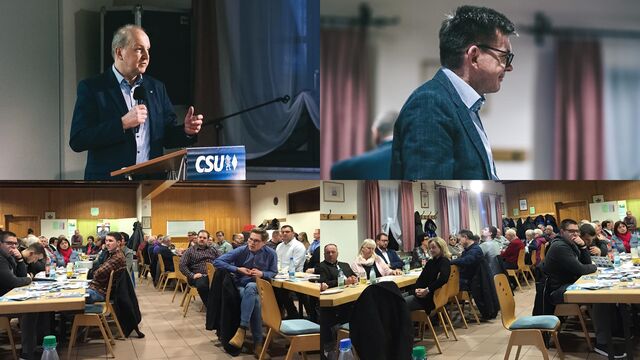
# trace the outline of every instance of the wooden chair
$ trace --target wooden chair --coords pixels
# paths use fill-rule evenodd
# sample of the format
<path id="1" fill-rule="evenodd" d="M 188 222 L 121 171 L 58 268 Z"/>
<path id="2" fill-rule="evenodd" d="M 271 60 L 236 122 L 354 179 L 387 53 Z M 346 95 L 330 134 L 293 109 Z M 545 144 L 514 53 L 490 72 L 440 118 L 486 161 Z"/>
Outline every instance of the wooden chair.
<path id="1" fill-rule="evenodd" d="M 150 265 L 145 263 L 144 258 L 144 257 L 141 250 L 139 250 L 135 253 L 137 254 L 138 262 L 138 278 L 146 279 L 148 284 L 149 282 L 150 268 Z"/>
<path id="2" fill-rule="evenodd" d="M 518 269 L 527 283 L 527 284 L 530 288 L 530 284 L 528 282 L 527 278 L 527 274 L 529 275 L 535 285 L 535 278 L 533 273 L 531 270 L 530 265 L 525 264 L 525 250 L 521 248 L 518 258 Z"/>
<path id="3" fill-rule="evenodd" d="M 563 358 L 562 351 L 557 336 L 560 325 L 560 321 L 556 316 L 548 315 L 515 317 L 515 302 L 513 296 L 507 277 L 503 274 L 498 274 L 494 276 L 494 282 L 499 301 L 502 323 L 505 329 L 511 331 L 511 333 L 504 359 L 508 359 L 513 346 L 517 346 L 516 360 L 518 360 L 522 345 L 532 345 L 537 347 L 542 353 L 544 360 L 549 360 L 549 355 L 541 332 L 549 332 L 554 340 L 555 346 L 561 358 Z"/>
<path id="4" fill-rule="evenodd" d="M 105 297 L 105 301 L 101 303 L 87 304 L 84 313 L 75 315 L 72 327 L 68 351 L 68 359 L 71 359 L 72 348 L 76 341 L 77 333 L 79 327 L 98 327 L 101 333 L 106 345 L 108 353 L 115 358 L 112 346 L 115 342 L 107 321 L 106 316 L 109 315 L 110 301 L 110 297 L 113 283 L 114 271 L 111 271 L 108 285 Z M 120 333 L 122 330 L 117 322 Z"/>
<path id="5" fill-rule="evenodd" d="M 468 324 L 458 298 L 459 290 L 459 271 L 457 265 L 451 265 L 451 271 L 448 283 L 449 292 L 448 297 L 448 303 L 456 306 L 461 316 L 465 330 L 468 328 Z"/>
<path id="6" fill-rule="evenodd" d="M 469 307 L 472 314 L 477 324 L 481 324 L 479 318 L 477 314 L 479 311 L 476 306 L 471 295 L 468 291 L 460 291 L 457 296 L 457 300 L 462 301 L 461 307 L 462 305 L 462 312 L 464 312 L 464 309 L 467 302 L 469 303 Z"/>
<path id="7" fill-rule="evenodd" d="M 537 250 L 532 250 L 531 255 L 531 260 L 532 264 L 531 267 L 536 267 L 537 265 Z"/>
<path id="8" fill-rule="evenodd" d="M 544 259 L 546 255 L 546 251 L 547 243 L 545 242 L 546 243 L 542 243 L 539 250 L 540 252 L 540 261 L 542 262 Z"/>
<path id="9" fill-rule="evenodd" d="M 583 331 L 585 335 L 586 342 L 590 351 L 593 351 L 593 348 L 588 330 L 579 304 L 559 304 L 555 306 L 554 315 L 559 317 L 562 316 L 577 316 L 580 323 Z"/>
<path id="10" fill-rule="evenodd" d="M 0 330 L 3 330 L 7 332 L 7 335 L 10 343 L 13 356 L 13 360 L 18 360 L 13 334 L 10 324 L 10 318 L 8 317 L 0 317 Z"/>
<path id="11" fill-rule="evenodd" d="M 174 271 L 167 271 L 162 257 L 159 253 L 158 256 L 158 262 L 160 270 L 160 273 L 158 281 L 158 290 L 162 292 L 164 292 L 168 283 L 169 279 L 176 279 L 177 277 L 176 272 Z"/>
<path id="12" fill-rule="evenodd" d="M 514 278 L 519 289 L 522 290 L 522 288 L 518 277 L 521 273 L 528 287 L 530 286 L 527 279 L 526 280 L 526 275 L 522 274 L 522 272 L 519 267 L 518 269 L 507 269 L 506 271 L 508 276 L 512 277 Z M 520 262 L 520 260 L 521 256 L 523 260 L 524 263 L 524 249 L 519 250 L 518 261 L 518 266 Z"/>
<path id="13" fill-rule="evenodd" d="M 188 286 L 187 277 L 181 272 L 179 267 L 180 263 L 180 260 L 178 256 L 173 256 L 172 258 L 174 266 L 174 270 L 176 275 L 176 284 L 171 302 L 173 303 L 177 293 L 179 287 L 182 295 L 184 300 L 184 294 Z"/>
<path id="14" fill-rule="evenodd" d="M 415 310 L 411 312 L 411 318 L 412 322 L 419 322 L 419 334 L 422 341 L 424 338 L 424 326 L 427 325 L 435 341 L 439 353 L 442 354 L 442 349 L 439 340 L 432 323 L 430 317 L 437 313 L 443 328 L 448 339 L 448 334 L 441 310 L 448 301 L 448 293 L 447 284 L 438 289 L 434 293 L 433 300 L 435 308 L 429 315 L 423 310 Z"/>
<path id="15" fill-rule="evenodd" d="M 261 352 L 259 358 L 261 360 L 265 357 L 268 347 L 275 333 L 280 335 L 289 341 L 289 345 L 285 360 L 291 360 L 294 354 L 301 352 L 304 359 L 306 359 L 306 352 L 320 350 L 320 325 L 307 320 L 300 319 L 292 320 L 282 320 L 279 309 L 272 286 L 269 282 L 262 279 L 256 279 L 256 283 L 261 301 L 261 312 L 264 325 L 269 329 Z"/>

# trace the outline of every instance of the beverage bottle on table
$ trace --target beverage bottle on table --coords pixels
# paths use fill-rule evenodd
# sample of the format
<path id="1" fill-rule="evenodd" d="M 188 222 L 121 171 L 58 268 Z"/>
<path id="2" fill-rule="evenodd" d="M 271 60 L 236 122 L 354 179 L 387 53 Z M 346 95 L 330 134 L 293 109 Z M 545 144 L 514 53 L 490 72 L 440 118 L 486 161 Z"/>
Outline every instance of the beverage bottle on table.
<path id="1" fill-rule="evenodd" d="M 339 350 L 340 349 L 338 360 L 351 360 L 355 359 L 351 347 L 351 339 L 348 338 L 340 340 Z"/>
<path id="2" fill-rule="evenodd" d="M 343 289 L 345 285 L 345 277 L 343 272 L 342 269 L 339 269 L 337 283 L 338 281 L 338 288 Z"/>
<path id="3" fill-rule="evenodd" d="M 44 336 L 43 345 L 43 352 L 41 360 L 60 360 L 56 349 L 57 344 L 56 337 L 52 335 Z"/>
<path id="4" fill-rule="evenodd" d="M 66 274 L 68 279 L 72 277 L 73 276 L 74 266 L 72 262 L 68 262 L 66 268 Z"/>
<path id="5" fill-rule="evenodd" d="M 376 275 L 374 268 L 372 267 L 370 271 L 369 278 L 371 284 L 375 284 L 377 282 Z M 375 266 L 375 265 L 376 264 L 372 265 Z"/>
<path id="6" fill-rule="evenodd" d="M 294 258 L 292 257 L 290 257 L 288 272 L 289 278 L 290 280 L 294 280 L 295 278 L 295 269 Z"/>
<path id="7" fill-rule="evenodd" d="M 405 258 L 403 266 L 403 270 L 404 274 L 408 274 L 410 270 L 410 264 L 409 260 Z"/>
<path id="8" fill-rule="evenodd" d="M 54 279 L 56 278 L 56 265 L 55 260 L 51 256 L 49 278 Z"/>
<path id="9" fill-rule="evenodd" d="M 616 247 L 614 247 L 613 252 L 614 263 L 614 267 L 619 267 L 620 265 L 620 257 L 618 251 Z"/>
<path id="10" fill-rule="evenodd" d="M 426 350 L 424 346 L 414 346 L 412 352 L 412 360 L 425 360 L 427 359 L 426 354 Z"/>

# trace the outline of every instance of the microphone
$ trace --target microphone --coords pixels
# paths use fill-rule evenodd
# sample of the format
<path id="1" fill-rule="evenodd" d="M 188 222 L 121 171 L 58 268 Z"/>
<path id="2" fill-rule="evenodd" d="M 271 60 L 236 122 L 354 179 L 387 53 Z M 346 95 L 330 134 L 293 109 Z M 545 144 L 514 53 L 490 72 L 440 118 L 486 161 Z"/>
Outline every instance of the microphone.
<path id="1" fill-rule="evenodd" d="M 134 91 L 133 96 L 134 100 L 136 100 L 138 106 L 144 104 L 147 99 L 146 96 L 146 92 L 143 86 L 141 85 L 137 87 L 136 87 Z M 138 133 L 139 131 L 140 126 L 138 124 L 135 129 L 135 133 Z"/>

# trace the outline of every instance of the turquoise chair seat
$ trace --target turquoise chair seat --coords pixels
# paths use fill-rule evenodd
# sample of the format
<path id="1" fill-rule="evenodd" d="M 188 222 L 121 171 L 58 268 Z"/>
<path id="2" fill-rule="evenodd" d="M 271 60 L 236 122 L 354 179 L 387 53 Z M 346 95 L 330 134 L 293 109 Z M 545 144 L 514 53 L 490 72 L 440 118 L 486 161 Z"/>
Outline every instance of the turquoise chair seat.
<path id="1" fill-rule="evenodd" d="M 85 313 L 88 313 L 99 314 L 103 312 L 103 305 L 99 304 L 85 304 Z"/>
<path id="2" fill-rule="evenodd" d="M 557 316 L 549 315 L 541 315 L 537 316 L 526 316 L 519 318 L 514 322 L 511 325 L 509 329 L 511 330 L 530 329 L 541 329 L 552 330 L 556 328 L 560 321 Z"/>
<path id="3" fill-rule="evenodd" d="M 310 321 L 303 319 L 293 319 L 289 320 L 282 320 L 280 328 L 280 332 L 286 335 L 292 336 L 297 335 L 319 333 L 320 331 L 320 325 Z"/>

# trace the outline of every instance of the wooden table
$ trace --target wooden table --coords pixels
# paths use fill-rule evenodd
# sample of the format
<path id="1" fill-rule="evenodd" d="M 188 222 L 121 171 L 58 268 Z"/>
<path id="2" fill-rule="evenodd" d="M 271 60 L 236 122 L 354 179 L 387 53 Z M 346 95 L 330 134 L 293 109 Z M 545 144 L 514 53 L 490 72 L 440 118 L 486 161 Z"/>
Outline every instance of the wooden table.
<path id="1" fill-rule="evenodd" d="M 630 338 L 630 313 L 627 304 L 640 304 L 640 289 L 634 289 L 626 288 L 625 285 L 631 284 L 640 285 L 640 279 L 634 279 L 634 282 L 619 282 L 610 288 L 594 290 L 567 290 L 564 295 L 564 300 L 568 303 L 591 304 L 595 303 L 602 304 L 621 304 L 620 308 L 622 315 L 625 338 L 627 357 L 628 360 L 633 360 L 633 344 Z M 582 276 L 575 284 L 593 283 L 595 281 L 592 277 L 598 273 Z M 610 347 L 609 346 L 610 359 L 613 359 L 612 343 L 611 334 L 608 334 Z"/>
<path id="2" fill-rule="evenodd" d="M 345 287 L 343 291 L 336 294 L 324 295 L 320 295 L 320 307 L 332 307 L 342 305 L 357 300 L 361 294 L 368 285 L 359 285 Z M 418 280 L 419 273 L 415 273 L 415 274 L 396 276 L 391 277 L 394 282 L 401 288 L 413 285 Z"/>
<path id="3" fill-rule="evenodd" d="M 76 293 L 82 293 L 82 296 L 74 297 L 52 297 L 53 293 L 36 298 L 22 301 L 0 301 L 0 315 L 27 313 L 46 312 L 79 311 L 84 311 L 85 305 L 84 288 L 77 289 L 61 290 L 61 292 Z M 32 288 L 31 284 L 23 287 L 13 289 L 3 296 L 10 296 L 24 294 L 27 290 Z"/>
<path id="4" fill-rule="evenodd" d="M 299 293 L 304 294 L 315 297 L 320 297 L 320 284 L 311 282 L 307 280 L 301 280 L 293 282 L 286 280 L 277 279 L 273 279 L 271 282 L 273 287 L 282 288 Z"/>

